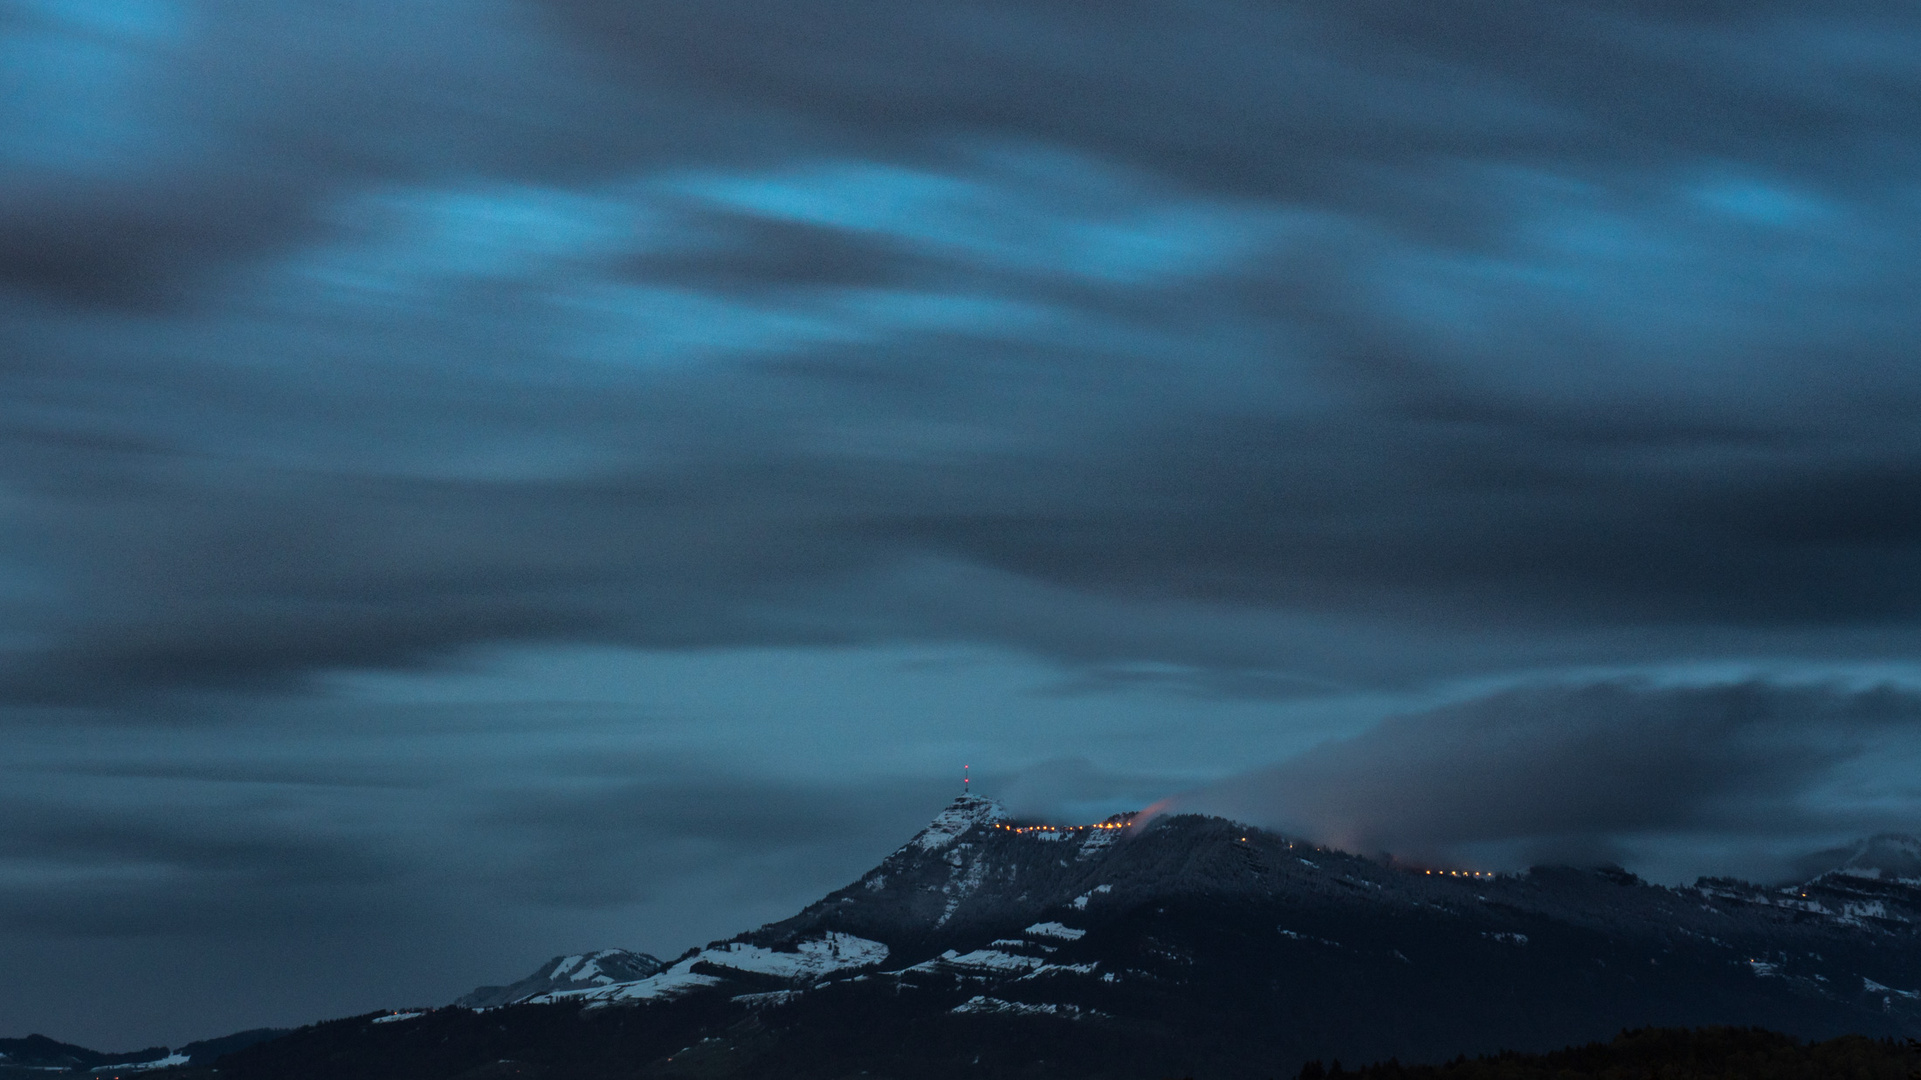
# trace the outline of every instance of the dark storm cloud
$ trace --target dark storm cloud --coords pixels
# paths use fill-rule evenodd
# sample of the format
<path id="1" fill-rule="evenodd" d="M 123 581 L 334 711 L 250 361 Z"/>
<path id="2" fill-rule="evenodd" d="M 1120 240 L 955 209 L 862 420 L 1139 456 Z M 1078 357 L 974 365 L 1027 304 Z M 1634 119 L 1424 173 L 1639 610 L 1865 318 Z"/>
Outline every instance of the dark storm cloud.
<path id="1" fill-rule="evenodd" d="M 739 774 L 684 760 L 667 769 L 658 755 L 625 761 L 600 755 L 594 775 L 562 765 L 511 778 L 512 785 L 468 796 L 450 820 L 435 822 L 415 808 L 417 834 L 408 836 L 378 820 L 429 795 L 418 784 L 333 802 L 325 794 L 286 789 L 270 767 L 172 772 L 174 802 L 153 806 L 129 784 L 99 783 L 92 803 L 57 796 L 12 798 L 0 805 L 0 903 L 9 933 L 67 937 L 275 935 L 292 925 L 414 924 L 438 908 L 457 909 L 469 889 L 505 902 L 572 908 L 615 906 L 662 897 L 696 878 L 714 884 L 742 874 L 749 863 L 776 861 L 785 871 L 779 891 L 791 901 L 843 883 L 907 837 L 937 808 L 923 782 L 881 781 L 854 791 Z M 222 793 L 217 805 L 182 804 L 179 792 Z M 378 808 L 343 817 L 328 805 Z M 457 829 L 469 840 L 442 847 Z M 468 846 L 481 835 L 484 857 Z"/>
<path id="2" fill-rule="evenodd" d="M 92 611 L 57 647 L 30 651 L 12 667 L 12 692 L 26 699 L 107 698 L 142 687 L 278 685 L 318 669 L 427 662 L 465 645 L 504 639 L 610 639 L 659 646 L 778 641 L 831 642 L 898 633 L 1009 636 L 1077 660 L 1105 664 L 1154 647 L 1152 628 L 1044 627 L 1019 614 L 895 598 L 873 572 L 919 552 L 1125 598 L 1330 611 L 1453 612 L 1540 624 L 1717 622 L 1758 627 L 1911 617 L 1916 607 L 1916 467 L 1899 461 L 1798 469 L 1769 455 L 1751 467 L 1690 470 L 1665 433 L 1612 446 L 1508 431 L 1424 432 L 1380 426 L 1372 440 L 1218 419 L 1214 431 L 1174 432 L 1061 476 L 1075 462 L 953 463 L 910 470 L 830 460 L 773 444 L 765 459 L 606 481 L 427 482 L 289 478 L 273 491 L 148 491 L 149 514 L 105 540 L 72 539 L 135 607 Z M 870 596 L 838 615 L 834 592 L 865 583 Z M 1156 670 L 1108 667 L 1108 681 Z"/>
<path id="3" fill-rule="evenodd" d="M 1155 432 L 1082 478 L 1092 486 L 1106 482 L 1104 505 L 1067 506 L 1050 515 L 992 514 L 927 522 L 930 533 L 985 562 L 1048 579 L 1222 601 L 1335 608 L 1393 605 L 1578 618 L 1771 624 L 1912 617 L 1920 589 L 1921 464 L 1905 446 L 1853 461 L 1829 461 L 1792 431 L 1724 433 L 1628 424 L 1586 433 L 1546 411 L 1452 423 L 1365 421 L 1317 431 L 1297 422 L 1217 417 L 1185 430 Z"/>
<path id="4" fill-rule="evenodd" d="M 1120 5 L 790 5 L 738 1 L 694 13 L 674 5 L 558 0 L 528 5 L 426 5 L 368 35 L 353 32 L 376 16 L 371 6 L 196 4 L 185 29 L 155 40 L 59 17 L 24 20 L 13 31 L 25 40 L 75 35 L 124 60 L 128 89 L 180 107 L 133 109 L 117 121 L 192 141 L 202 152 L 187 158 L 143 147 L 134 175 L 104 186 L 52 181 L 30 166 L 12 181 L 0 276 L 26 288 L 80 300 L 145 300 L 204 262 L 259 255 L 316 226 L 311 207 L 347 185 L 403 181 L 440 172 L 583 179 L 675 162 L 751 163 L 836 154 L 945 160 L 958 140 L 1011 140 L 1081 151 L 1209 191 L 1378 212 L 1419 233 L 1461 238 L 1499 227 L 1505 215 L 1473 185 L 1437 184 L 1420 170 L 1470 163 L 1633 175 L 1664 167 L 1739 162 L 1852 190 L 1907 164 L 1903 108 L 1917 72 L 1893 44 L 1914 34 L 1900 5 L 1761 5 L 1495 4 L 1443 14 L 1419 3 Z M 65 85 L 24 68 L 27 89 L 53 95 Z M 53 127 L 43 140 L 98 141 L 108 136 Z"/>
<path id="5" fill-rule="evenodd" d="M 1534 658 L 1541 627 L 1604 636 L 1678 626 L 1714 651 L 1842 624 L 1904 634 L 1919 607 L 1915 337 L 1898 312 L 1918 284 L 1909 216 L 1887 186 L 1909 170 L 1900 101 L 1921 75 L 1890 43 L 1918 32 L 1902 8 L 1494 4 L 1442 17 L 1423 5 L 967 6 L 613 5 L 427 7 L 375 36 L 302 5 L 207 7 L 196 32 L 114 30 L 100 47 L 168 109 L 131 107 L 121 126 L 194 133 L 204 154 L 148 151 L 109 180 L 58 182 L 59 165 L 22 166 L 0 227 L 0 275 L 25 293 L 151 313 L 131 325 L 20 304 L 7 407 L 20 597 L 0 690 L 17 702 L 106 702 L 177 688 L 289 689 L 329 669 L 425 665 L 497 641 L 607 641 L 656 646 L 973 637 L 1035 649 L 1121 681 L 1165 663 L 1210 686 L 1274 694 Z M 1386 644 L 1373 665 L 1300 654 L 1310 630 L 1270 627 L 1234 646 L 1198 638 L 1171 604 L 1368 624 Z M 572 320 L 632 310 L 652 320 L 601 338 L 716 350 L 725 361 L 629 367 L 584 358 Z M 953 566 L 1036 588 L 1057 615 L 995 615 L 938 584 Z M 422 277 L 409 258 L 451 259 L 456 278 Z M 1457 646 L 1465 622 L 1491 639 Z"/>
<path id="6" fill-rule="evenodd" d="M 0 809 L 9 836 L 0 851 L 0 909 L 10 936 L 44 935 L 53 937 L 250 936 L 281 933 L 292 922 L 339 931 L 362 922 L 371 908 L 406 907 L 387 894 L 405 873 L 393 861 L 351 838 L 304 836 L 234 822 L 229 813 L 207 814 L 174 808 L 160 822 L 150 807 L 113 813 L 70 806 L 14 802 Z"/>
<path id="7" fill-rule="evenodd" d="M 0 285 L 73 303 L 142 309 L 187 299 L 195 285 L 195 268 L 252 255 L 263 246 L 262 238 L 299 231 L 304 193 L 261 186 L 211 191 L 162 180 L 139 191 L 104 191 L 89 197 L 71 192 L 10 192 L 0 216 Z"/>
<path id="8" fill-rule="evenodd" d="M 1689 626 L 1721 627 L 1693 640 L 1859 624 L 1897 634 L 1918 608 L 1921 462 L 1887 449 L 1861 461 L 1822 461 L 1789 431 L 1774 439 L 1662 430 L 1545 433 L 1552 417 L 1457 426 L 1373 421 L 1334 427 L 1190 412 L 1178 430 L 1157 422 L 1087 435 L 1118 447 L 1102 461 L 1046 438 L 1021 457 L 963 454 L 896 464 L 799 444 L 786 407 L 743 393 L 724 422 L 698 398 L 678 403 L 716 424 L 704 433 L 658 421 L 651 433 L 711 455 L 625 475 L 544 480 L 326 476 L 240 465 L 106 461 L 84 448 L 38 446 L 22 487 L 61 478 L 67 489 L 37 496 L 38 566 L 57 569 L 85 603 L 29 616 L 48 636 L 11 652 L 0 685 L 16 702 L 106 702 L 165 688 L 289 689 L 322 670 L 440 663 L 465 646 L 502 641 L 614 641 L 657 647 L 957 636 L 1016 642 L 1082 665 L 1101 683 L 1166 681 L 1171 662 L 1220 691 L 1267 693 L 1408 671 L 1420 656 L 1319 657 L 1306 669 L 1263 660 L 1263 652 L 1300 646 L 1271 626 L 1212 631 L 1182 624 L 1181 603 L 1445 626 L 1475 620 L 1474 634 L 1644 626 L 1655 649 Z M 853 394 L 870 398 L 866 424 L 978 421 L 918 408 L 874 409 L 888 384 L 823 389 L 809 370 L 813 403 L 854 411 Z M 917 559 L 989 571 L 917 572 Z M 1513 656 L 1547 645 L 1494 644 Z M 1454 647 L 1431 646 L 1444 668 Z M 600 408 L 582 400 L 577 424 Z"/>
<path id="9" fill-rule="evenodd" d="M 597 175 L 613 160 L 627 160 L 675 129 L 668 91 L 643 102 L 626 93 L 610 97 L 568 71 L 511 3 L 427 3 L 401 13 L 362 2 L 249 4 L 220 0 L 168 4 L 136 1 L 97 8 L 56 3 L 22 5 L 0 29 L 6 35 L 18 121 L 1 127 L 0 220 L 0 284 L 55 303 L 149 311 L 194 303 L 234 282 L 224 271 L 250 268 L 329 231 L 322 206 L 354 188 L 404 182 L 444 171 L 523 177 Z"/>
<path id="10" fill-rule="evenodd" d="M 1278 765 L 1173 800 L 1172 807 L 1222 810 L 1350 849 L 1418 858 L 1455 857 L 1478 849 L 1545 861 L 1624 858 L 1636 843 L 1680 834 L 1709 835 L 1770 847 L 1777 862 L 1812 849 L 1815 837 L 1910 824 L 1915 791 L 1900 799 L 1809 798 L 1846 766 L 1893 744 L 1910 744 L 1921 727 L 1921 697 L 1910 691 L 1748 683 L 1663 687 L 1639 680 L 1515 688 L 1425 712 L 1394 717 L 1361 735 L 1328 743 Z"/>
<path id="11" fill-rule="evenodd" d="M 940 7 L 851 2 L 827 6 L 739 1 L 692 12 L 672 5 L 553 0 L 543 5 L 621 73 L 698 87 L 712 100 L 783 112 L 809 124 L 807 135 L 890 152 L 936 147 L 951 135 L 994 135 L 1069 147 L 1142 166 L 1209 189 L 1414 210 L 1436 231 L 1456 228 L 1416 176 L 1382 176 L 1377 170 L 1470 158 L 1638 170 L 1664 162 L 1738 159 L 1866 177 L 1876 142 L 1906 129 L 1898 103 L 1912 90 L 1913 62 L 1871 46 L 1876 34 L 1913 34 L 1900 6 L 1871 2 L 1815 11 L 1806 5 L 1499 3 L 1450 12 L 1406 0 L 1348 5 L 1200 3 L 1185 6 L 979 3 Z"/>
<path id="12" fill-rule="evenodd" d="M 857 232 L 739 214 L 709 216 L 701 242 L 681 251 L 668 251 L 631 258 L 620 268 L 641 278 L 710 291 L 747 292 L 773 288 L 798 289 L 844 287 L 874 287 L 898 284 L 911 278 L 921 261 L 914 253 Z"/>
<path id="13" fill-rule="evenodd" d="M 638 639 L 662 645 L 693 645 L 791 635 L 755 627 L 755 603 L 773 606 L 789 582 L 834 575 L 862 558 L 827 522 L 809 528 L 804 507 L 788 515 L 779 539 L 759 534 L 768 511 L 805 493 L 733 469 L 700 469 L 695 476 L 541 484 L 382 481 L 287 477 L 274 489 L 161 485 L 117 492 L 113 512 L 144 504 L 137 531 L 75 536 L 87 572 L 109 575 L 104 586 L 133 586 L 133 596 L 97 596 L 107 618 L 65 629 L 67 645 L 28 651 L 8 667 L 13 695 L 25 702 L 111 702 L 143 688 L 285 689 L 316 670 L 426 662 L 466 644 L 513 639 Z M 99 520 L 96 508 L 81 508 L 67 525 L 82 534 Z M 816 640 L 834 640 L 832 627 L 803 633 Z M 709 494 L 699 480 L 726 488 Z"/>

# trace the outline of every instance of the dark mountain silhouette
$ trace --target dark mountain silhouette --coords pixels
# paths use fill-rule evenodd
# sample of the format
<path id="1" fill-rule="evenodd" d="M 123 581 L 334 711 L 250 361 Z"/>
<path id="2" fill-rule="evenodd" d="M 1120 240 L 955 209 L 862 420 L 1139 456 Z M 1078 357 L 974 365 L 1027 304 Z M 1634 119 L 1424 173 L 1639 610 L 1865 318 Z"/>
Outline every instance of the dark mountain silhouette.
<path id="1" fill-rule="evenodd" d="M 1912 840 L 1880 836 L 1842 854 L 1811 880 L 1781 888 L 1713 878 L 1683 889 L 1651 885 L 1618 868 L 1498 874 L 1374 861 L 1209 817 L 1189 815 L 1061 827 L 1014 824 L 990 801 L 965 796 L 867 874 L 789 918 L 694 951 L 640 977 L 619 980 L 605 964 L 583 980 L 584 957 L 556 958 L 516 988 L 483 988 L 461 1005 L 332 1021 L 223 1057 L 218 1068 L 229 1080 L 448 1080 L 486 1076 L 969 1077 L 1275 1077 L 1312 1060 L 1442 1062 L 1462 1054 L 1548 1050 L 1647 1026 L 1759 1025 L 1799 1038 L 1921 1036 L 1921 882 L 1896 858 Z"/>
<path id="2" fill-rule="evenodd" d="M 217 1038 L 189 1043 L 177 1049 L 160 1046 L 125 1052 L 100 1052 L 34 1034 L 23 1039 L 0 1039 L 0 1080 L 23 1080 L 31 1076 L 41 1080 L 61 1072 L 88 1073 L 108 1080 L 116 1074 L 174 1076 L 176 1066 L 207 1066 L 223 1055 L 288 1033 L 287 1029 L 262 1028 L 240 1032 Z"/>
<path id="3" fill-rule="evenodd" d="M 31 1071 L 43 1076 L 50 1070 L 69 1069 L 84 1070 L 120 1062 L 153 1061 L 168 1056 L 168 1047 L 153 1047 L 116 1054 L 100 1052 L 35 1034 L 21 1039 L 0 1039 L 0 1077 L 25 1076 Z"/>

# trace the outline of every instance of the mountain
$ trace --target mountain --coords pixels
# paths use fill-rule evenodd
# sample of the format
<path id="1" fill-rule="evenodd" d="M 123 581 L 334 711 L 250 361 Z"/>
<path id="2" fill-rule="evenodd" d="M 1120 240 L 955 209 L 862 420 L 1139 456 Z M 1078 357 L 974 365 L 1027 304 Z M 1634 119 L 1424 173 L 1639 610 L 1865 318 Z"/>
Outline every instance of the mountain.
<path id="1" fill-rule="evenodd" d="M 506 986 L 481 986 L 453 1003 L 464 1008 L 489 1008 L 555 993 L 597 988 L 644 979 L 661 971 L 666 964 L 651 955 L 620 949 L 605 949 L 593 953 L 554 957 L 528 977 Z"/>
<path id="2" fill-rule="evenodd" d="M 288 1033 L 285 1029 L 260 1028 L 217 1038 L 190 1043 L 175 1050 L 162 1046 L 117 1053 L 101 1052 L 57 1041 L 42 1035 L 31 1035 L 23 1039 L 0 1039 L 0 1080 L 23 1080 L 30 1076 L 40 1080 L 60 1071 L 96 1074 L 105 1080 L 118 1073 L 149 1073 L 189 1065 L 209 1065 L 218 1057 Z"/>
<path id="3" fill-rule="evenodd" d="M 21 1039 L 0 1039 L 0 1077 L 26 1076 L 30 1071 L 37 1075 L 56 1070 L 84 1070 L 125 1062 L 156 1062 L 168 1057 L 168 1047 L 154 1047 L 117 1054 L 108 1054 L 57 1041 L 42 1035 L 30 1035 Z"/>
<path id="4" fill-rule="evenodd" d="M 963 796 L 868 873 L 789 918 L 693 951 L 641 978 L 571 986 L 565 957 L 524 981 L 521 1001 L 490 1008 L 453 1007 L 331 1021 L 223 1058 L 229 1080 L 312 1080 L 540 1075 L 553 1080 L 642 1076 L 783 1077 L 1273 1077 L 1315 1059 L 1424 1061 L 1498 1050 L 1547 1050 L 1645 1026 L 1759 1025 L 1801 1037 L 1921 1035 L 1921 886 L 1894 861 L 1916 841 L 1877 836 L 1804 882 L 1783 888 L 1712 878 L 1682 889 L 1650 885 L 1619 869 L 1544 868 L 1514 875 L 1379 862 L 1207 816 L 1119 817 L 1075 827 L 1014 823 L 991 801 Z"/>
<path id="5" fill-rule="evenodd" d="M 1805 881 L 1837 875 L 1861 879 L 1901 881 L 1912 885 L 1921 883 L 1921 838 L 1903 834 L 1885 833 L 1860 840 L 1848 846 L 1817 853 L 1801 861 L 1799 879 Z"/>

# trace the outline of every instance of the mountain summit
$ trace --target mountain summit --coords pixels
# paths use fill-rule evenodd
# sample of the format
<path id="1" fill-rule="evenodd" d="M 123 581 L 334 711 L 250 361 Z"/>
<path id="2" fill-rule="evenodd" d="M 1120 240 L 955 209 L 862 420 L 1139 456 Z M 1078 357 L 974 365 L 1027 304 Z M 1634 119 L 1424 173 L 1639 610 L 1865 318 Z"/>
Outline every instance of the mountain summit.
<path id="1" fill-rule="evenodd" d="M 923 852 L 936 851 L 948 846 L 975 827 L 996 825 L 1008 819 L 1005 810 L 996 802 L 967 793 L 959 797 L 938 815 L 900 850 L 916 849 Z"/>
<path id="2" fill-rule="evenodd" d="M 459 1061 L 538 1061 L 552 1078 L 648 1074 L 760 1077 L 919 1076 L 1272 1076 L 1315 1058 L 1423 1060 L 1481 1051 L 1554 1048 L 1645 1025 L 1761 1025 L 1801 1035 L 1921 1035 L 1921 885 L 1901 871 L 1905 838 L 1873 837 L 1816 879 L 1783 889 L 1713 878 L 1683 889 L 1650 885 L 1620 870 L 1537 869 L 1524 874 L 1386 864 L 1213 817 L 1188 815 L 1067 825 L 1014 822 L 992 801 L 965 795 L 867 873 L 788 918 L 689 953 L 665 968 L 634 979 L 560 986 L 556 964 L 518 1003 L 481 1011 L 453 1008 L 325 1025 L 229 1059 L 222 1068 L 236 1080 L 448 1074 Z M 362 1071 L 323 1073 L 302 1065 L 330 1054 Z"/>
<path id="3" fill-rule="evenodd" d="M 457 1000 L 454 1005 L 469 1008 L 486 1008 L 518 1002 L 553 993 L 597 988 L 644 979 L 661 971 L 667 965 L 651 955 L 620 949 L 606 949 L 584 954 L 554 957 L 531 975 L 507 986 L 482 986 Z"/>

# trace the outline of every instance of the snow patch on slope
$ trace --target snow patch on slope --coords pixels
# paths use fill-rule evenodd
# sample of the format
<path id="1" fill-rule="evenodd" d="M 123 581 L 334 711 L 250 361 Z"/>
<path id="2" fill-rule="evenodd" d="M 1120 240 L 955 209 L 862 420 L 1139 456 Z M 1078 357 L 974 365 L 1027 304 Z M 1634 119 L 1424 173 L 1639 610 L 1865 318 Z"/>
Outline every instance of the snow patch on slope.
<path id="1" fill-rule="evenodd" d="M 1071 906 L 1077 910 L 1086 910 L 1090 899 L 1097 894 L 1112 893 L 1112 886 L 1108 884 L 1101 884 L 1088 892 L 1077 897 L 1072 901 Z"/>
<path id="2" fill-rule="evenodd" d="M 889 953 L 887 945 L 839 932 L 830 932 L 821 937 L 798 942 L 794 951 L 779 951 L 742 942 L 732 942 L 705 949 L 648 978 L 606 986 L 556 992 L 529 999 L 537 1003 L 570 1000 L 605 1002 L 669 999 L 723 982 L 719 977 L 692 970 L 697 966 L 777 977 L 798 983 L 811 983 L 831 973 L 879 964 Z"/>
<path id="3" fill-rule="evenodd" d="M 1897 995 L 1904 998 L 1913 999 L 1921 998 L 1921 993 L 1896 989 L 1879 983 L 1873 980 L 1863 977 L 1864 990 L 1870 993 L 1880 993 Z"/>
<path id="4" fill-rule="evenodd" d="M 802 991 L 792 990 L 777 991 L 745 994 L 732 997 L 732 1001 L 755 1008 L 784 1005 L 800 995 Z"/>
<path id="5" fill-rule="evenodd" d="M 625 955 L 617 950 L 605 950 L 601 952 L 567 957 L 555 968 L 550 977 L 557 982 L 564 981 L 577 983 L 592 982 L 602 985 L 610 984 L 620 980 L 602 970 L 599 962 L 611 955 Z"/>
<path id="6" fill-rule="evenodd" d="M 911 972 L 936 972 L 960 975 L 964 977 L 978 977 L 984 973 L 1024 973 L 1043 966 L 1045 962 L 1042 958 L 1002 952 L 994 949 L 976 949 L 963 954 L 949 948 L 935 959 L 913 965 L 894 974 L 905 974 Z"/>
<path id="7" fill-rule="evenodd" d="M 841 932 L 830 932 L 822 937 L 798 943 L 794 952 L 783 952 L 739 942 L 730 943 L 699 954 L 688 963 L 703 963 L 738 971 L 771 975 L 795 981 L 814 981 L 831 972 L 877 964 L 885 960 L 889 952 L 887 945 Z"/>
<path id="8" fill-rule="evenodd" d="M 149 1070 L 171 1067 L 188 1064 L 190 1059 L 186 1055 L 173 1051 L 165 1057 L 148 1061 L 100 1066 L 89 1070 L 95 1073 L 110 1071 L 116 1072 Z M 56 1071 L 68 1071 L 63 1068 Z M 410 1015 L 423 1015 L 416 1013 Z"/>
<path id="9" fill-rule="evenodd" d="M 982 1014 L 1041 1015 L 1072 1019 L 1080 1018 L 1083 1012 L 1078 1006 L 1067 1004 L 1043 1004 L 1016 1002 L 981 995 L 977 995 L 950 1010 L 959 1014 L 977 1013 Z"/>
<path id="10" fill-rule="evenodd" d="M 948 896 L 942 915 L 936 921 L 935 926 L 944 926 L 950 921 L 966 898 L 979 889 L 985 879 L 989 867 L 987 861 L 978 859 L 964 868 L 961 863 L 959 850 L 950 858 L 954 865 L 949 882 L 942 887 L 942 892 Z"/>
<path id="11" fill-rule="evenodd" d="M 957 967 L 1001 971 L 1027 971 L 1043 965 L 1044 961 L 1040 958 L 1008 953 L 990 949 L 982 949 L 960 954 L 948 949 L 940 959 L 947 964 Z"/>
<path id="12" fill-rule="evenodd" d="M 1889 917 L 1885 902 L 1880 900 L 1872 901 L 1845 901 L 1840 918 L 1844 921 L 1858 922 L 1864 918 L 1885 919 Z"/>
<path id="13" fill-rule="evenodd" d="M 1091 974 L 1098 969 L 1098 961 L 1073 964 L 1044 964 L 1016 981 L 1026 981 L 1061 974 L 1077 974 L 1084 975 Z"/>

